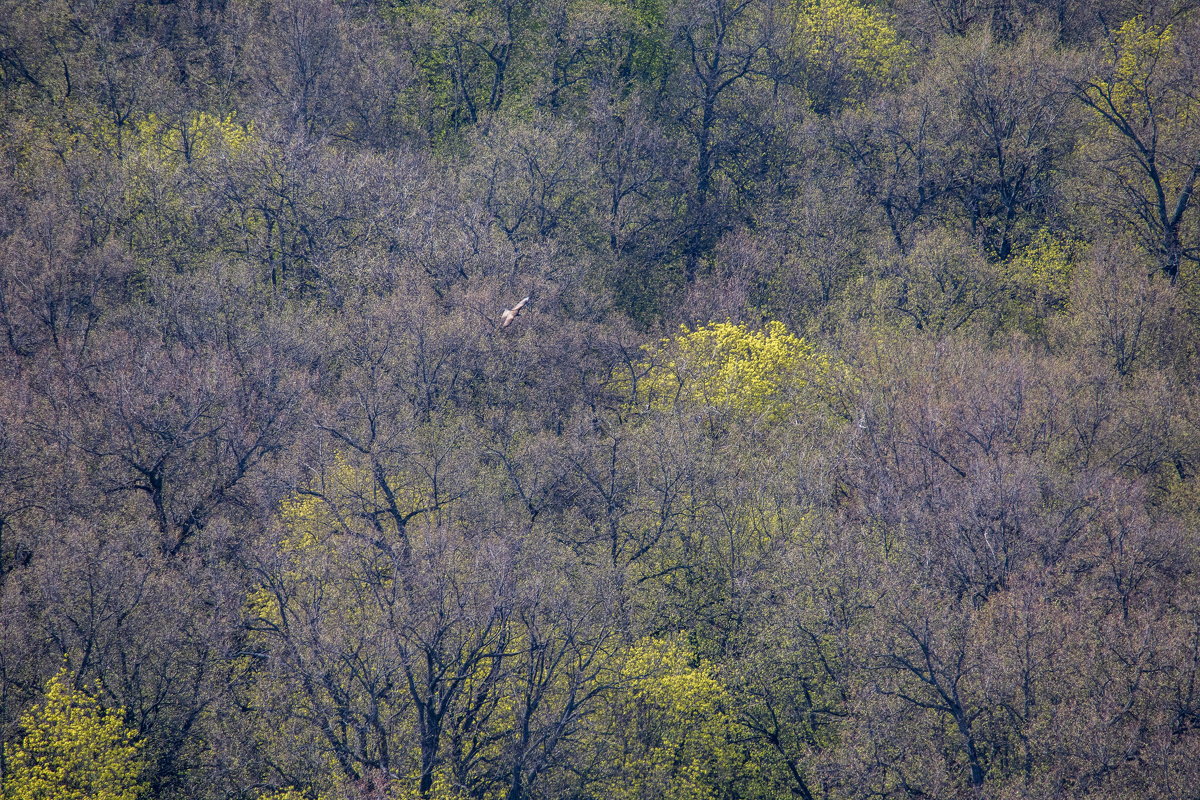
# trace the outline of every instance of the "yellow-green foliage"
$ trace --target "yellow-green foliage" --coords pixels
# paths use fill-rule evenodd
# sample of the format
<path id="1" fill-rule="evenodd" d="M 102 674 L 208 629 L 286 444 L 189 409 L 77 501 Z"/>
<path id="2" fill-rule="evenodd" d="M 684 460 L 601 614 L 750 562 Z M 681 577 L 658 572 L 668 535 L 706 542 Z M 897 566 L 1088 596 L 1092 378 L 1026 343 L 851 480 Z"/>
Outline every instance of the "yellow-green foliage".
<path id="1" fill-rule="evenodd" d="M 1114 34 L 1115 50 L 1111 58 L 1112 82 L 1098 81 L 1097 85 L 1102 93 L 1110 97 L 1115 111 L 1123 115 L 1137 117 L 1151 113 L 1151 107 L 1139 98 L 1154 98 L 1153 77 L 1154 67 L 1171 43 L 1173 36 L 1171 26 L 1161 28 L 1147 24 L 1143 16 L 1138 16 L 1126 21 Z"/>
<path id="2" fill-rule="evenodd" d="M 323 474 L 318 487 L 311 491 L 292 496 L 281 504 L 279 516 L 284 532 L 279 541 L 280 552 L 286 557 L 288 566 L 283 575 L 289 586 L 291 600 L 303 602 L 310 600 L 330 603 L 326 613 L 339 615 L 345 629 L 373 626 L 376 622 L 370 614 L 370 587 L 360 579 L 370 577 L 386 583 L 389 579 L 388 564 L 379 562 L 379 574 L 362 574 L 351 577 L 344 571 L 346 553 L 360 546 L 369 554 L 376 552 L 360 538 L 362 519 L 385 504 L 381 488 L 366 469 L 355 467 L 339 456 Z M 263 586 L 249 594 L 246 607 L 250 618 L 271 625 L 279 623 L 283 609 L 279 609 L 279 600 Z M 418 491 L 395 480 L 389 483 L 393 496 L 405 512 L 420 505 L 422 497 Z M 424 529 L 415 525 L 408 529 L 408 536 L 419 536 Z"/>
<path id="3" fill-rule="evenodd" d="M 1015 289 L 1020 299 L 1031 302 L 1044 309 L 1062 310 L 1066 307 L 1073 270 L 1074 249 L 1071 241 L 1056 237 L 1044 229 L 1036 235 L 1027 247 L 1009 261 L 1004 268 L 1005 276 Z"/>
<path id="4" fill-rule="evenodd" d="M 899 85 L 908 72 L 913 59 L 913 50 L 883 15 L 852 0 L 794 0 L 794 38 L 798 51 L 797 55 L 804 63 L 811 103 L 817 111 L 828 111 L 846 103 L 860 102 L 874 89 Z"/>
<path id="5" fill-rule="evenodd" d="M 314 494 L 296 494 L 281 502 L 279 517 L 284 530 L 279 542 L 280 552 L 286 556 L 289 567 L 283 576 L 294 586 L 308 586 L 329 569 L 336 556 L 335 538 L 340 528 L 342 517 L 337 506 L 323 498 L 330 497 L 336 501 L 346 496 L 359 496 L 372 491 L 371 480 L 362 471 L 354 469 L 339 457 L 323 476 L 321 497 Z M 283 610 L 279 608 L 279 600 L 264 585 L 249 593 L 246 606 L 247 617 L 257 624 L 276 625 L 281 623 Z M 330 590 L 323 585 L 318 585 L 315 590 L 322 592 Z M 348 607 L 352 610 L 360 607 L 352 602 Z"/>
<path id="6" fill-rule="evenodd" d="M 187 204 L 178 194 L 186 182 L 184 168 L 190 167 L 192 173 L 202 174 L 205 169 L 245 151 L 257 137 L 251 126 L 238 124 L 233 115 L 221 117 L 202 112 L 194 115 L 185 123 L 171 123 L 152 113 L 134 123 L 127 139 L 125 163 L 127 185 L 126 200 L 131 206 L 146 205 L 181 207 Z"/>
<path id="7" fill-rule="evenodd" d="M 322 547 L 329 535 L 338 529 L 340 516 L 337 511 L 341 501 L 346 498 L 370 496 L 376 491 L 373 481 L 365 471 L 354 468 L 339 456 L 322 475 L 318 493 L 298 493 L 284 500 L 280 507 L 280 518 L 286 532 L 280 543 L 281 551 L 291 554 Z"/>
<path id="8" fill-rule="evenodd" d="M 233 114 L 222 117 L 204 112 L 194 114 L 185 124 L 172 124 L 152 113 L 134 124 L 132 143 L 139 155 L 153 157 L 164 162 L 178 164 L 184 161 L 195 161 L 218 157 L 223 154 L 236 154 L 244 150 L 256 138 L 252 126 L 239 124 Z"/>
<path id="9" fill-rule="evenodd" d="M 375 511 L 390 505 L 387 494 L 369 468 L 353 464 L 339 454 L 322 474 L 320 480 L 311 490 L 295 495 L 281 503 L 280 518 L 288 532 L 279 544 L 285 552 L 296 554 L 316 550 L 327 551 L 328 541 L 333 534 L 346 532 Z M 400 513 L 406 514 L 429 504 L 430 498 L 411 475 L 389 474 L 386 478 L 388 490 Z M 409 534 L 419 535 L 420 529 L 412 529 Z"/>
<path id="10" fill-rule="evenodd" d="M 698 660 L 676 640 L 647 639 L 629 648 L 620 666 L 619 678 L 622 688 L 613 693 L 604 717 L 607 729 L 600 732 L 611 749 L 610 777 L 593 789 L 592 796 L 623 800 L 704 800 L 717 797 L 737 761 L 737 725 L 730 712 L 731 697 L 708 663 Z"/>
<path id="11" fill-rule="evenodd" d="M 73 689 L 64 668 L 47 683 L 44 700 L 19 718 L 24 735 L 18 744 L 4 748 L 7 765 L 2 794 L 3 800 L 136 800 L 144 795 L 144 787 L 139 778 L 142 768 L 140 746 L 133 731 L 122 722 L 120 710 L 105 710 L 95 698 L 84 692 Z"/>
<path id="12" fill-rule="evenodd" d="M 403 560 L 404 541 L 410 541 L 418 559 L 431 547 L 432 527 L 413 521 L 402 533 L 392 528 L 382 534 L 368 520 L 390 502 L 371 469 L 338 456 L 305 490 L 283 503 L 280 508 L 279 571 L 248 595 L 245 611 L 252 641 L 267 651 L 286 641 L 288 653 L 279 659 L 285 673 L 265 678 L 250 658 L 237 663 L 247 680 L 255 679 L 251 695 L 269 721 L 255 731 L 258 746 L 274 763 L 286 764 L 291 774 L 312 775 L 305 791 L 330 798 L 347 797 L 345 773 L 326 737 L 309 721 L 344 713 L 356 723 L 367 715 L 384 722 L 355 744 L 356 769 L 367 770 L 387 747 L 396 787 L 417 782 L 419 747 L 410 739 L 403 748 L 412 714 L 409 693 L 396 683 L 402 667 L 393 647 L 397 628 L 420 624 L 421 617 L 438 611 L 410 598 L 398 585 L 397 560 Z M 387 476 L 389 492 L 404 515 L 425 505 L 425 496 L 401 475 Z M 465 547 L 448 551 L 444 559 L 466 576 L 476 567 Z M 309 669 L 321 671 L 322 681 L 311 685 L 304 676 Z M 487 645 L 499 648 L 500 632 L 496 630 Z M 378 685 L 397 685 L 396 691 L 379 692 Z M 433 797 L 449 800 L 454 796 L 448 789 Z"/>
<path id="13" fill-rule="evenodd" d="M 1183 158 L 1156 157 L 1155 165 L 1166 188 L 1175 193 L 1183 190 L 1193 161 L 1190 140 L 1200 124 L 1200 105 L 1191 84 L 1177 80 L 1182 68 L 1181 60 L 1186 58 L 1171 26 L 1157 27 L 1138 15 L 1124 23 L 1113 35 L 1112 50 L 1103 68 L 1103 76 L 1094 80 L 1088 94 L 1094 104 L 1098 132 L 1111 134 L 1112 117 L 1118 118 L 1135 131 L 1149 127 L 1153 130 L 1138 134 L 1161 154 L 1173 145 L 1181 148 Z M 1135 171 L 1131 181 L 1140 178 L 1140 171 Z"/>
<path id="14" fill-rule="evenodd" d="M 790 413 L 827 407 L 835 370 L 832 360 L 803 339 L 789 332 L 782 323 L 774 321 L 756 332 L 741 324 L 715 323 L 691 331 L 685 325 L 677 336 L 665 339 L 652 349 L 652 363 L 639 389 L 649 407 L 662 410 L 674 407 L 702 407 L 777 420 Z"/>
<path id="15" fill-rule="evenodd" d="M 232 168 L 229 162 L 243 162 L 258 138 L 252 126 L 239 123 L 233 115 L 223 117 L 201 112 L 184 121 L 171 122 L 152 113 L 131 123 L 124 137 L 124 199 L 130 219 L 129 241 L 142 259 L 142 267 L 149 273 L 168 264 L 180 269 L 216 244 L 225 230 L 244 230 L 250 226 L 245 211 L 229 209 L 215 226 L 205 210 L 224 201 L 215 195 Z"/>
<path id="16" fill-rule="evenodd" d="M 407 780 L 399 780 L 395 781 L 388 796 L 393 800 L 467 800 L 469 796 L 454 789 L 444 773 L 439 773 L 434 779 L 428 793 L 422 794 L 419 790 L 417 780 L 415 776 Z"/>
<path id="17" fill-rule="evenodd" d="M 311 800 L 308 796 L 293 788 L 289 788 L 258 796 L 257 800 Z"/>

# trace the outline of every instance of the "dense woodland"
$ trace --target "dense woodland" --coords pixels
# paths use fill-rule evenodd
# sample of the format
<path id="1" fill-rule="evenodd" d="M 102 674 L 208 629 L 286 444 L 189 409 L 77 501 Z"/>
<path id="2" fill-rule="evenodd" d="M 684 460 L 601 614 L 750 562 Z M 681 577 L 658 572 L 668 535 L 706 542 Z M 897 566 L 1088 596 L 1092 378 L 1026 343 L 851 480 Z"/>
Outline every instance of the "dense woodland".
<path id="1" fill-rule="evenodd" d="M 0 733 L 3 800 L 911 800 L 1200 798 L 1200 2 L 1171 0 L 0 0 Z M 509 326 L 500 314 L 530 296 Z"/>

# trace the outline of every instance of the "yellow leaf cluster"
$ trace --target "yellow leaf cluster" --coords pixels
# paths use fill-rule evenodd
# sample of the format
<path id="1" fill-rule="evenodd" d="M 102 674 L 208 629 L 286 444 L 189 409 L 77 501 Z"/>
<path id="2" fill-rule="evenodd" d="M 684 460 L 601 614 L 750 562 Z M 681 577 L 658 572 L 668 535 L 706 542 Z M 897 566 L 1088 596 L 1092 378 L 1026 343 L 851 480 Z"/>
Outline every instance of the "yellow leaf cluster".
<path id="1" fill-rule="evenodd" d="M 0 796 L 5 800 L 139 800 L 146 790 L 139 779 L 142 769 L 140 746 L 133 731 L 122 722 L 120 710 L 107 710 L 91 695 L 73 688 L 65 667 L 48 682 L 43 700 L 19 718 L 25 735 L 17 745 L 5 747 L 6 771 Z"/>
<path id="2" fill-rule="evenodd" d="M 646 639 L 630 647 L 621 664 L 619 677 L 624 687 L 615 694 L 607 715 L 612 730 L 605 735 L 620 744 L 614 749 L 613 778 L 597 788 L 595 794 L 617 800 L 641 800 L 646 797 L 667 800 L 706 800 L 717 797 L 722 778 L 736 762 L 734 721 L 730 713 L 732 701 L 727 689 L 717 678 L 711 665 L 697 660 L 678 640 Z"/>
<path id="3" fill-rule="evenodd" d="M 406 781 L 396 781 L 390 795 L 395 800 L 466 800 L 470 796 L 454 789 L 448 777 L 443 773 L 439 772 L 434 778 L 429 791 L 425 794 L 420 793 L 416 776 Z"/>
<path id="4" fill-rule="evenodd" d="M 293 788 L 289 788 L 258 796 L 257 800 L 309 800 L 308 796 Z"/>
<path id="5" fill-rule="evenodd" d="M 1152 83 L 1154 65 L 1162 56 L 1171 43 L 1173 36 L 1170 25 L 1161 28 L 1148 24 L 1143 16 L 1137 16 L 1125 22 L 1115 33 L 1115 50 L 1112 61 L 1113 78 L 1111 83 L 1103 82 L 1098 83 L 1104 94 L 1110 97 L 1115 110 L 1125 116 L 1139 116 L 1140 98 L 1154 98 Z"/>
<path id="6" fill-rule="evenodd" d="M 665 339 L 651 349 L 652 359 L 639 389 L 648 407 L 660 410 L 683 407 L 701 407 L 776 420 L 797 411 L 813 410 L 826 405 L 825 393 L 831 387 L 834 365 L 832 360 L 803 339 L 793 335 L 781 322 L 773 321 L 756 332 L 740 324 L 714 322 L 693 331 L 684 326 L 676 337 Z"/>
<path id="7" fill-rule="evenodd" d="M 810 92 L 833 91 L 837 97 L 811 97 L 816 107 L 845 102 L 861 101 L 875 88 L 899 86 L 913 62 L 913 50 L 883 15 L 852 0 L 794 0 L 792 8 L 795 13 L 794 36 L 809 76 Z"/>
<path id="8" fill-rule="evenodd" d="M 1073 246 L 1071 241 L 1056 237 L 1043 229 L 1036 234 L 1030 244 L 1004 266 L 1005 276 L 1022 298 L 1047 308 L 1062 310 L 1066 307 L 1073 270 Z"/>
<path id="9" fill-rule="evenodd" d="M 235 155 L 241 152 L 256 139 L 252 125 L 241 125 L 233 114 L 221 116 L 199 111 L 184 124 L 171 123 L 151 113 L 134 124 L 132 141 L 137 153 L 170 163 L 177 163 L 215 158 L 223 154 Z"/>
<path id="10" fill-rule="evenodd" d="M 332 535 L 347 528 L 387 503 L 383 490 L 368 468 L 355 465 L 339 454 L 322 474 L 318 485 L 309 490 L 292 495 L 280 504 L 280 519 L 287 533 L 280 541 L 281 548 L 287 553 L 329 552 L 329 540 Z M 391 493 L 402 512 L 412 511 L 430 503 L 427 494 L 404 476 L 388 474 L 386 478 Z"/>

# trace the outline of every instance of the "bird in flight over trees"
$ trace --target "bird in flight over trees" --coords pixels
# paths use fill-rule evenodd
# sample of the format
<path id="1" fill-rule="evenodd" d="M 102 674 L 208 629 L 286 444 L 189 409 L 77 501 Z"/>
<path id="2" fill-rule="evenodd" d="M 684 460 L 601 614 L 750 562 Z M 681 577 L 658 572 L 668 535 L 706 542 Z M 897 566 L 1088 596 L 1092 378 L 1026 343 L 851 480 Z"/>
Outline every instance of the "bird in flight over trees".
<path id="1" fill-rule="evenodd" d="M 505 309 L 502 315 L 501 327 L 504 328 L 510 325 L 524 306 L 529 301 L 530 297 L 526 296 L 510 309 Z"/>

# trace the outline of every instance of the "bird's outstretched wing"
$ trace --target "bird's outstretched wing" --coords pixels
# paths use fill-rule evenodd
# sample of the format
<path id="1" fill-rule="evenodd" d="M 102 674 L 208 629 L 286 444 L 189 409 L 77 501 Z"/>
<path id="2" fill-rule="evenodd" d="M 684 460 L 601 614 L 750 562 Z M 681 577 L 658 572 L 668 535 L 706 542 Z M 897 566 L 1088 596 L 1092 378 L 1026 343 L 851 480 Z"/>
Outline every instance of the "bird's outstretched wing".
<path id="1" fill-rule="evenodd" d="M 503 328 L 510 325 L 520 311 L 530 299 L 530 296 L 526 296 L 510 309 L 505 309 L 501 318 L 501 327 Z"/>

